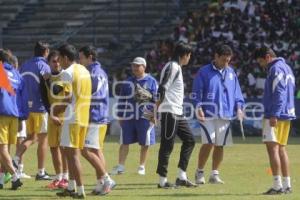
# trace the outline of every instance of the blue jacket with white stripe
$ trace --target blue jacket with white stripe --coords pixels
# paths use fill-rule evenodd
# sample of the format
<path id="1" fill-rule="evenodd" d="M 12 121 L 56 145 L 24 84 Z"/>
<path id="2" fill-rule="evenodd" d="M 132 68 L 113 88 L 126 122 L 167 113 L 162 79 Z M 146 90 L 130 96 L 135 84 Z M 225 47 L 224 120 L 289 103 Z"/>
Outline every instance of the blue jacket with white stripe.
<path id="1" fill-rule="evenodd" d="M 209 64 L 200 68 L 194 80 L 193 85 L 193 100 L 196 107 L 201 107 L 204 112 L 206 117 L 212 117 L 226 119 L 232 119 L 236 114 L 237 109 L 239 108 L 243 109 L 244 103 L 244 99 L 242 95 L 241 89 L 236 75 L 232 67 L 226 67 L 221 71 L 216 68 L 213 64 Z"/>
<path id="2" fill-rule="evenodd" d="M 295 115 L 294 94 L 295 90 L 295 78 L 291 69 L 286 63 L 284 59 L 279 57 L 273 60 L 268 66 L 268 74 L 265 83 L 265 87 L 263 99 L 264 111 L 265 118 L 275 117 L 282 120 L 291 120 L 296 118 Z"/>

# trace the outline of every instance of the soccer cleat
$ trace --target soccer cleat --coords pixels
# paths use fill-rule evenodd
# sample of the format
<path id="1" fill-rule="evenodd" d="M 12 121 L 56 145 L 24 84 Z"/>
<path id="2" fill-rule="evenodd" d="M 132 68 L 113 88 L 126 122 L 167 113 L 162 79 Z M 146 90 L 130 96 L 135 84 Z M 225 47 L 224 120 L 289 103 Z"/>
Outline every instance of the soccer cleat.
<path id="1" fill-rule="evenodd" d="M 196 170 L 195 177 L 195 183 L 199 185 L 201 184 L 205 184 L 205 180 L 204 173 L 202 172 L 198 172 L 200 171 Z"/>
<path id="2" fill-rule="evenodd" d="M 117 166 L 113 167 L 112 171 L 108 174 L 112 175 L 116 175 L 123 174 L 125 172 L 125 168 L 120 166 L 121 165 L 115 165 Z"/>
<path id="3" fill-rule="evenodd" d="M 57 180 L 53 180 L 51 183 L 46 186 L 46 188 L 53 190 L 60 188 L 59 187 L 59 182 L 61 181 Z"/>
<path id="4" fill-rule="evenodd" d="M 79 195 L 78 193 L 74 193 L 72 197 L 74 198 L 72 199 L 85 199 L 86 195 L 85 197 L 85 194 L 81 194 Z"/>
<path id="5" fill-rule="evenodd" d="M 58 187 L 58 188 L 65 189 L 68 187 L 68 180 L 64 179 L 63 178 L 60 182 L 59 180 Z"/>
<path id="6" fill-rule="evenodd" d="M 221 180 L 218 174 L 213 174 L 215 175 L 211 175 L 209 179 L 209 183 L 212 184 L 224 184 L 224 181 Z"/>
<path id="7" fill-rule="evenodd" d="M 22 172 L 17 174 L 20 175 L 18 176 L 22 179 L 31 179 L 32 177 L 31 176 L 26 174 L 27 173 Z"/>
<path id="8" fill-rule="evenodd" d="M 287 189 L 283 189 L 283 193 L 286 194 L 291 194 L 292 192 L 292 188 L 290 187 L 285 188 Z"/>
<path id="9" fill-rule="evenodd" d="M 279 195 L 283 194 L 284 191 L 280 188 L 281 189 L 275 190 L 274 188 L 270 188 L 270 189 L 262 194 L 267 195 Z"/>
<path id="10" fill-rule="evenodd" d="M 16 190 L 24 184 L 19 180 L 21 179 L 18 179 L 15 181 L 10 182 L 12 183 L 11 189 L 14 190 Z"/>
<path id="11" fill-rule="evenodd" d="M 52 180 L 52 179 L 46 171 L 43 175 L 36 174 L 36 176 L 35 180 Z"/>
<path id="12" fill-rule="evenodd" d="M 189 180 L 188 179 L 184 180 L 179 180 L 181 179 L 177 178 L 175 184 L 177 186 L 193 187 L 197 187 L 197 185 L 193 183 Z"/>
<path id="13" fill-rule="evenodd" d="M 62 197 L 73 197 L 75 194 L 75 190 L 71 190 L 71 191 L 67 189 L 62 190 L 64 191 L 58 192 L 56 194 L 57 196 Z"/>
<path id="14" fill-rule="evenodd" d="M 158 186 L 158 188 L 168 189 L 172 189 L 176 188 L 176 185 L 172 184 L 173 183 L 166 182 L 162 187 L 159 183 Z"/>
<path id="15" fill-rule="evenodd" d="M 11 182 L 11 179 L 12 177 L 10 173 L 5 173 L 4 178 L 4 184 L 8 183 L 10 180 Z"/>
<path id="16" fill-rule="evenodd" d="M 102 190 L 98 193 L 96 194 L 99 195 L 105 195 L 111 192 L 111 191 L 115 186 L 116 188 L 116 184 L 114 180 L 110 179 L 111 180 L 105 180 L 103 184 Z"/>
<path id="17" fill-rule="evenodd" d="M 139 168 L 138 166 L 138 174 L 141 175 L 145 175 L 145 167 L 140 166 Z"/>

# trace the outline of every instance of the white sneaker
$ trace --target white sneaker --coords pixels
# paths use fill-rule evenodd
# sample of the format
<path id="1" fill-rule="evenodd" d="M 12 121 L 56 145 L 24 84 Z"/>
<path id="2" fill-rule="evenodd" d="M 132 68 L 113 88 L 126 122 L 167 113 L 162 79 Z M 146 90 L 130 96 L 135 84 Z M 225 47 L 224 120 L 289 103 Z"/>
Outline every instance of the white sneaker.
<path id="1" fill-rule="evenodd" d="M 138 174 L 141 175 L 145 175 L 145 167 L 139 166 L 138 169 Z"/>
<path id="2" fill-rule="evenodd" d="M 224 181 L 221 180 L 218 174 L 214 174 L 216 175 L 211 175 L 209 179 L 209 183 L 214 184 L 224 184 Z"/>
<path id="3" fill-rule="evenodd" d="M 112 175 L 116 175 L 123 174 L 125 172 L 125 168 L 119 165 L 115 165 L 117 166 L 113 167 L 112 171 L 108 174 Z"/>
<path id="4" fill-rule="evenodd" d="M 99 195 L 105 195 L 111 192 L 111 191 L 116 185 L 115 181 L 111 179 L 107 179 L 109 180 L 105 180 L 103 184 L 102 190 L 100 191 Z"/>
<path id="5" fill-rule="evenodd" d="M 204 173 L 202 172 L 198 172 L 200 171 L 196 170 L 195 175 L 195 183 L 199 185 L 201 184 L 205 184 L 205 180 Z"/>
<path id="6" fill-rule="evenodd" d="M 32 177 L 31 176 L 26 174 L 27 173 L 21 172 L 18 173 L 18 174 L 21 179 L 31 179 Z"/>

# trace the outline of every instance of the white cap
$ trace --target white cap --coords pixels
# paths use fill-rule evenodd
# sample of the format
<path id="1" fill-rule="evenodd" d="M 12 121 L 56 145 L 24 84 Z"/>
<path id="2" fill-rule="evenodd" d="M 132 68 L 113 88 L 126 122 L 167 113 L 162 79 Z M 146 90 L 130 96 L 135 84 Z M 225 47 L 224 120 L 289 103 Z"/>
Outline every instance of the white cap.
<path id="1" fill-rule="evenodd" d="M 146 60 L 144 58 L 140 57 L 138 57 L 134 58 L 134 59 L 131 63 L 131 64 L 144 65 L 145 68 L 146 66 Z"/>

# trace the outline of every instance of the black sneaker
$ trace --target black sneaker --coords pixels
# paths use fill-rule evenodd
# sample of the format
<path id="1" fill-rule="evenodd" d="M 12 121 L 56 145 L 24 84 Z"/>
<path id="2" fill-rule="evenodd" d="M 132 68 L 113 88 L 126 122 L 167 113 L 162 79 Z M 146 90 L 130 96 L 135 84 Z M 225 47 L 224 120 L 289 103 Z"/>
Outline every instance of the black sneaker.
<path id="1" fill-rule="evenodd" d="M 173 183 L 166 182 L 162 187 L 159 183 L 158 186 L 158 188 L 168 189 L 172 189 L 176 188 L 176 185 L 172 184 Z"/>
<path id="2" fill-rule="evenodd" d="M 43 175 L 36 174 L 36 176 L 35 180 L 52 180 L 52 179 L 46 171 Z"/>
<path id="3" fill-rule="evenodd" d="M 62 197 L 73 197 L 75 194 L 75 190 L 71 190 L 65 189 L 63 191 L 59 192 L 56 193 L 57 196 Z"/>
<path id="4" fill-rule="evenodd" d="M 293 188 L 289 187 L 283 190 L 284 195 L 285 194 L 289 194 L 292 193 L 292 189 Z"/>
<path id="5" fill-rule="evenodd" d="M 181 180 L 178 178 L 177 177 L 175 184 L 177 186 L 193 187 L 197 187 L 198 185 L 194 183 L 193 184 L 190 180 L 186 179 L 188 180 Z"/>
<path id="6" fill-rule="evenodd" d="M 275 188 L 270 188 L 270 189 L 262 194 L 267 195 L 279 195 L 283 194 L 283 190 L 281 188 L 277 190 L 273 189 Z"/>
<path id="7" fill-rule="evenodd" d="M 83 194 L 79 195 L 78 193 L 74 193 L 73 197 L 72 195 L 73 199 L 85 199 L 85 195 Z"/>
<path id="8" fill-rule="evenodd" d="M 14 190 L 16 190 L 24 184 L 19 180 L 21 179 L 18 179 L 15 181 L 10 182 L 12 183 L 11 189 Z"/>

